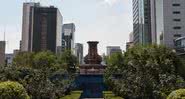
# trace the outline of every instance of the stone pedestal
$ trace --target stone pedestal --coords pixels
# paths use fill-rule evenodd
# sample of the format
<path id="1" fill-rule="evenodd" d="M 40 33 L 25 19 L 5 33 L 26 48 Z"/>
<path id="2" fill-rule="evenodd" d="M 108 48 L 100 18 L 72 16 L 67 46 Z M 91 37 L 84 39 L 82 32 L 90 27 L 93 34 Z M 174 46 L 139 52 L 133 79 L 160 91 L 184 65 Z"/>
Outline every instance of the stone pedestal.
<path id="1" fill-rule="evenodd" d="M 101 56 L 99 54 L 98 56 L 97 47 L 98 42 L 96 41 L 90 41 L 86 43 L 90 44 L 89 45 L 88 55 L 85 56 L 84 60 L 85 64 L 80 65 L 80 74 L 83 75 L 101 75 L 103 74 L 106 67 L 106 66 L 101 64 L 102 60 Z"/>
<path id="2" fill-rule="evenodd" d="M 80 66 L 80 74 L 83 75 L 103 75 L 104 71 L 106 67 L 106 66 L 98 64 L 84 64 Z"/>

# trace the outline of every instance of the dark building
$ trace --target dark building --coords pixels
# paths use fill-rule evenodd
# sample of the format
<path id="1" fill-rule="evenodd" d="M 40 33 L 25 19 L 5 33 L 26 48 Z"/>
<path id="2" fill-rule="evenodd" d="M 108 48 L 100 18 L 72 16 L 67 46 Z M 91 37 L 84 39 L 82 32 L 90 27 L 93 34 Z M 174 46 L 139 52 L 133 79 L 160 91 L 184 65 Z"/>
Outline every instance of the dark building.
<path id="1" fill-rule="evenodd" d="M 60 36 L 61 38 L 61 32 L 56 30 L 61 30 L 60 26 L 62 25 L 62 22 L 60 13 L 57 8 L 51 7 L 35 7 L 34 10 L 34 15 L 33 36 L 33 46 L 32 50 L 37 52 L 43 50 L 49 50 L 53 52 L 61 51 L 60 50 L 61 44 L 60 40 L 61 41 L 58 37 Z"/>
<path id="2" fill-rule="evenodd" d="M 6 42 L 4 41 L 0 41 L 0 66 L 4 65 L 5 63 L 5 52 Z"/>
<path id="3" fill-rule="evenodd" d="M 11 54 L 5 54 L 5 66 L 11 65 L 13 61 L 14 55 L 10 53 Z"/>
<path id="4" fill-rule="evenodd" d="M 74 23 L 70 23 L 68 24 L 64 24 L 62 27 L 62 51 L 69 50 L 74 51 L 75 46 L 74 43 L 74 39 L 75 27 Z"/>
<path id="5" fill-rule="evenodd" d="M 38 4 L 32 3 L 24 3 L 23 12 L 23 27 L 22 38 L 21 47 L 21 51 L 25 51 L 36 52 L 47 50 L 51 51 L 55 53 L 61 52 L 61 39 L 62 21 L 62 16 L 57 8 L 53 7 L 54 6 L 47 7 L 43 7 Z"/>
<path id="6" fill-rule="evenodd" d="M 110 56 L 115 53 L 122 53 L 121 47 L 119 46 L 107 46 L 107 56 Z"/>

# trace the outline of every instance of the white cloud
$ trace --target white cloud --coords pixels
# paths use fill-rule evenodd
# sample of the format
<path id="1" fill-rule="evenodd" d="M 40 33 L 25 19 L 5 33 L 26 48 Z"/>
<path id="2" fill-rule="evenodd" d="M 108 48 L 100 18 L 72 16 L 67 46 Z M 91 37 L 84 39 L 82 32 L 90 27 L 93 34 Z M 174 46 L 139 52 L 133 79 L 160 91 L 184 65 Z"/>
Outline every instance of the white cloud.
<path id="1" fill-rule="evenodd" d="M 104 0 L 105 3 L 111 6 L 118 2 L 120 0 Z"/>

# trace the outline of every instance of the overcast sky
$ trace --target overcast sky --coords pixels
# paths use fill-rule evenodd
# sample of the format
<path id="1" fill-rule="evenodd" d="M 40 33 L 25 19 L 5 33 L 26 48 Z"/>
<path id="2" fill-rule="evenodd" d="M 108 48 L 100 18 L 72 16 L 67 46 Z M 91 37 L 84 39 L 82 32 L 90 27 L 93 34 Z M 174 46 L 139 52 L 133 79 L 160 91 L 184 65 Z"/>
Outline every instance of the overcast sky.
<path id="1" fill-rule="evenodd" d="M 42 6 L 53 5 L 59 8 L 59 9 L 62 14 L 64 21 L 63 23 L 70 23 L 72 22 L 76 24 L 75 41 L 77 43 L 83 43 L 84 45 L 84 49 L 85 55 L 87 52 L 87 41 L 96 41 L 96 40 L 100 42 L 98 47 L 99 49 L 99 54 L 106 53 L 106 46 L 120 46 L 124 51 L 126 43 L 129 39 L 129 33 L 132 32 L 132 0 L 1 0 L 0 7 L 0 13 L 1 11 L 0 20 L 0 40 L 4 40 L 4 32 L 6 29 L 6 38 L 7 44 L 6 49 L 6 53 L 12 53 L 14 49 L 18 49 L 19 47 L 19 41 L 21 40 L 22 24 L 22 3 L 26 1 L 33 1 L 37 2 L 40 1 Z"/>

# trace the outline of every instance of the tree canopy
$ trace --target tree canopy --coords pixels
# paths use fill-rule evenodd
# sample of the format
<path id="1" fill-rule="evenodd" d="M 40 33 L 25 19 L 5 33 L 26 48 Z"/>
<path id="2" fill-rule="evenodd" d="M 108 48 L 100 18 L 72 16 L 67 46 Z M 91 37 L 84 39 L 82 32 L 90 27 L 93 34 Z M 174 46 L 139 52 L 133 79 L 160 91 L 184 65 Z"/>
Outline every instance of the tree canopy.
<path id="1" fill-rule="evenodd" d="M 33 99 L 57 99 L 69 93 L 71 88 L 72 81 L 74 80 L 74 75 L 73 75 L 76 71 L 68 73 L 69 69 L 64 68 L 64 64 L 68 63 L 66 67 L 70 67 L 71 66 L 75 67 L 76 63 L 75 57 L 74 59 L 72 55 L 73 54 L 67 54 L 60 56 L 58 56 L 48 51 L 45 51 L 36 53 L 26 52 L 22 52 L 17 55 L 14 60 L 12 66 L 2 67 L 1 66 L 0 73 L 0 81 L 14 81 L 18 82 L 23 85 L 27 92 L 29 96 Z"/>
<path id="2" fill-rule="evenodd" d="M 70 50 L 66 50 L 66 51 L 62 53 L 59 59 L 59 63 L 62 64 L 63 67 L 69 72 L 75 72 L 76 70 L 76 66 L 78 65 L 78 61 L 76 56 L 74 56 Z"/>
<path id="3" fill-rule="evenodd" d="M 46 52 L 40 52 L 34 55 L 33 59 L 33 63 L 34 63 L 33 67 L 39 69 L 48 69 L 54 67 L 56 63 L 57 58 L 53 53 L 49 51 L 44 51 Z"/>
<path id="4" fill-rule="evenodd" d="M 119 95 L 125 98 L 146 98 L 155 99 L 162 98 L 166 97 L 169 93 L 175 89 L 182 87 L 183 87 L 182 83 L 184 83 L 184 79 L 180 76 L 177 70 L 177 68 L 180 64 L 179 58 L 176 55 L 172 50 L 167 48 L 163 46 L 155 45 L 152 45 L 148 46 L 136 46 L 130 49 L 122 55 L 117 55 L 111 56 L 108 60 L 108 68 L 106 69 L 105 78 L 108 83 L 112 88 L 112 90 Z M 117 74 L 115 73 L 119 73 L 119 78 L 116 78 Z M 115 72 L 110 72 L 113 70 Z"/>
<path id="5" fill-rule="evenodd" d="M 19 52 L 15 57 L 13 60 L 13 64 L 14 66 L 27 67 L 32 67 L 33 65 L 33 58 L 35 54 L 36 53 L 28 52 Z"/>

